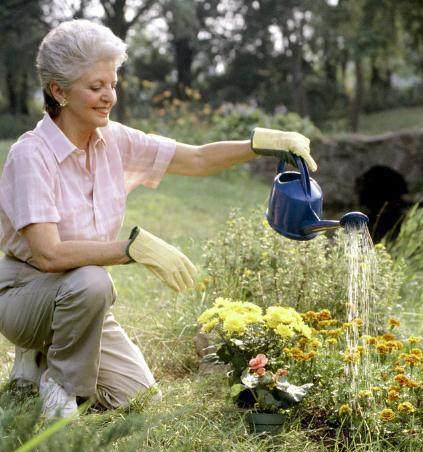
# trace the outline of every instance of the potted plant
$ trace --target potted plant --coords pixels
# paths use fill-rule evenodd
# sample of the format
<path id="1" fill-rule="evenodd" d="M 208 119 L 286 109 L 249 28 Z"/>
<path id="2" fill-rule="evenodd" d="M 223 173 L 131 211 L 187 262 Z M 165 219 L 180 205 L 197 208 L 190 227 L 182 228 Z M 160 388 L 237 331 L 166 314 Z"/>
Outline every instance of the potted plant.
<path id="1" fill-rule="evenodd" d="M 299 386 L 288 382 L 288 370 L 285 365 L 286 358 L 283 351 L 301 339 L 306 340 L 311 339 L 311 330 L 304 322 L 300 314 L 290 307 L 275 306 L 267 307 L 265 314 L 259 306 L 252 303 L 218 298 L 212 307 L 203 312 L 198 320 L 204 332 L 214 335 L 216 348 L 216 352 L 207 355 L 206 359 L 230 364 L 231 369 L 228 374 L 232 398 L 238 406 L 249 410 L 247 417 L 255 432 L 275 432 L 283 421 L 282 411 L 300 402 L 312 386 L 310 382 Z"/>

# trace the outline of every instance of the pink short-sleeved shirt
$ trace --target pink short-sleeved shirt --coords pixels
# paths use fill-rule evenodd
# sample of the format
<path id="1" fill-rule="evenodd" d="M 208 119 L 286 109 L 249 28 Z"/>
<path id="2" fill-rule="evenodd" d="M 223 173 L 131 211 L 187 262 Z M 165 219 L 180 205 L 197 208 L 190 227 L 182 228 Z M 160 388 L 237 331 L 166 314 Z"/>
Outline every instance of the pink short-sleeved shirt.
<path id="1" fill-rule="evenodd" d="M 0 181 L 0 250 L 25 262 L 32 257 L 27 241 L 18 231 L 31 223 L 56 223 L 62 240 L 85 240 L 108 241 L 116 239 L 123 221 L 127 194 L 141 184 L 153 188 L 158 186 L 175 152 L 175 142 L 166 138 L 147 134 L 111 121 L 106 127 L 98 128 L 92 136 L 89 145 L 90 171 L 86 169 L 86 152 L 78 149 L 68 139 L 46 113 L 35 129 L 22 135 L 12 147 L 7 158 Z"/>

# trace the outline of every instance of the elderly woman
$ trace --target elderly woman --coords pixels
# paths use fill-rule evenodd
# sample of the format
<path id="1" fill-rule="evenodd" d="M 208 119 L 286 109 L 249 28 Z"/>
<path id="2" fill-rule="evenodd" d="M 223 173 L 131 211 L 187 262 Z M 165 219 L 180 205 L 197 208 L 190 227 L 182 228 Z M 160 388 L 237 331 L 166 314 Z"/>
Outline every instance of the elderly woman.
<path id="1" fill-rule="evenodd" d="M 165 284 L 177 292 L 193 286 L 196 270 L 190 260 L 174 247 L 144 229 L 134 228 L 128 240 L 117 240 L 124 214 L 127 195 L 139 185 L 155 188 L 166 173 L 194 176 L 202 176 L 253 158 L 258 154 L 288 156 L 287 150 L 302 156 L 314 167 L 309 151 L 309 140 L 298 133 L 256 129 L 252 140 L 220 142 L 196 146 L 179 143 L 167 138 L 149 135 L 109 120 L 109 116 L 116 101 L 117 70 L 126 58 L 126 45 L 106 27 L 82 19 L 63 23 L 48 33 L 39 47 L 37 66 L 44 94 L 46 114 L 34 129 L 22 135 L 10 150 L 0 181 L 0 247 L 5 255 L 0 261 L 0 332 L 17 347 L 11 379 L 32 382 L 38 386 L 45 416 L 74 414 L 77 408 L 76 397 L 94 397 L 105 408 L 114 408 L 125 404 L 140 391 L 153 386 L 155 381 L 141 353 L 114 318 L 111 309 L 116 297 L 112 281 L 104 266 L 126 264 L 133 261 L 145 266 Z"/>

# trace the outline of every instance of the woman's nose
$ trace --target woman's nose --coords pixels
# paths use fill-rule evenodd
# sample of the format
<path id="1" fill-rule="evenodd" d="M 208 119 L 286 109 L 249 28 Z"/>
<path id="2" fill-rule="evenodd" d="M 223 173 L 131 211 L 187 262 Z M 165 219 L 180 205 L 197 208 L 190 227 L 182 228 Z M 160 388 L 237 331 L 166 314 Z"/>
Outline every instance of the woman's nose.
<path id="1" fill-rule="evenodd" d="M 111 87 L 109 87 L 105 89 L 102 94 L 102 100 L 106 102 L 113 103 L 116 97 L 115 89 Z"/>

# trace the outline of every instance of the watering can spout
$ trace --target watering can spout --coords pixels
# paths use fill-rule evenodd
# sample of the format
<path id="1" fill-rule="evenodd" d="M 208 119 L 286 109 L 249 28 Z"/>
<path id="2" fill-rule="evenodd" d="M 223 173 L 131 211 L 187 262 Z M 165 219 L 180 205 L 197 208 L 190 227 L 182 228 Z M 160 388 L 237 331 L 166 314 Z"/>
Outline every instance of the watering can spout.
<path id="1" fill-rule="evenodd" d="M 334 220 L 320 220 L 303 226 L 303 231 L 305 236 L 309 236 L 309 235 L 336 229 L 341 226 L 340 221 Z"/>
<path id="2" fill-rule="evenodd" d="M 335 220 L 321 220 L 315 215 L 317 221 L 307 224 L 303 227 L 303 231 L 306 236 L 317 233 L 337 229 L 338 227 L 351 228 L 359 228 L 363 225 L 367 224 L 369 220 L 367 216 L 360 212 L 350 212 L 343 215 L 339 221 Z"/>

